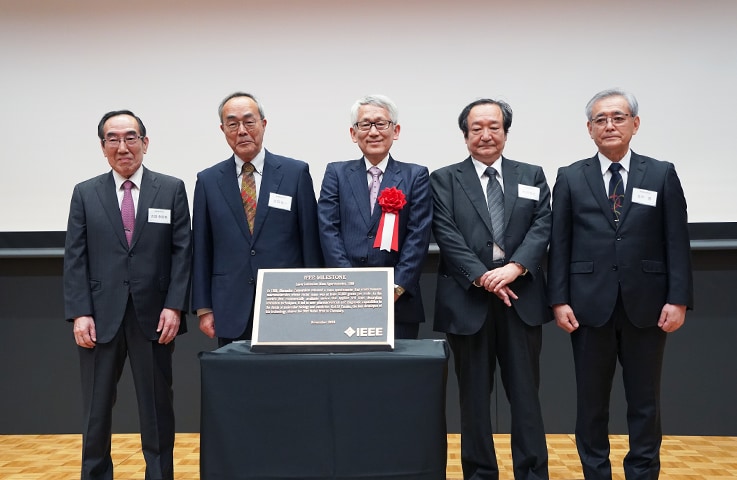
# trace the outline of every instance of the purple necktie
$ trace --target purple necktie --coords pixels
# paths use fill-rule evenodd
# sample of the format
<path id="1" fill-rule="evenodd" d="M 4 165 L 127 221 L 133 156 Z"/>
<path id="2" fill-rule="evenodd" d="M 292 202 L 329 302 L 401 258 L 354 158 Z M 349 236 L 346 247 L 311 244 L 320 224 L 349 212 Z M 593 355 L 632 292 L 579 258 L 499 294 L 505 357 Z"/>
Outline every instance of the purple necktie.
<path id="1" fill-rule="evenodd" d="M 371 213 L 373 213 L 374 208 L 378 195 L 380 184 L 380 178 L 379 178 L 382 173 L 381 169 L 375 166 L 373 166 L 367 171 L 371 174 L 372 178 L 370 186 L 370 199 Z"/>
<path id="2" fill-rule="evenodd" d="M 121 208 L 121 214 L 126 238 L 129 246 L 130 246 L 134 229 L 135 217 L 135 210 L 131 190 L 134 185 L 130 180 L 126 180 L 123 184 L 124 192 Z"/>

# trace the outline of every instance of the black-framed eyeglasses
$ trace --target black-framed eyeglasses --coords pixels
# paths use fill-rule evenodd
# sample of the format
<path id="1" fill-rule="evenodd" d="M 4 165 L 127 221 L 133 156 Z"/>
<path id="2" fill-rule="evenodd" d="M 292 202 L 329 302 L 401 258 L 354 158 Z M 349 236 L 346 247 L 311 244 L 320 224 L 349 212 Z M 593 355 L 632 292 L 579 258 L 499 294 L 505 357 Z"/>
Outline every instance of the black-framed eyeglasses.
<path id="1" fill-rule="evenodd" d="M 103 144 L 112 148 L 117 148 L 120 144 L 123 140 L 127 146 L 135 146 L 139 139 L 143 139 L 145 137 L 138 135 L 127 135 L 123 138 L 117 137 L 110 137 L 103 139 Z"/>
<path id="2" fill-rule="evenodd" d="M 371 130 L 372 126 L 376 128 L 377 130 L 382 131 L 387 130 L 393 123 L 392 121 L 380 120 L 381 121 L 372 122 L 366 121 L 358 122 L 354 124 L 354 128 L 357 128 L 359 131 L 366 132 Z"/>
<path id="3" fill-rule="evenodd" d="M 632 115 L 630 114 L 616 114 L 610 117 L 602 115 L 595 118 L 591 120 L 592 124 L 598 127 L 605 127 L 610 120 L 614 126 L 621 126 L 625 124 Z"/>

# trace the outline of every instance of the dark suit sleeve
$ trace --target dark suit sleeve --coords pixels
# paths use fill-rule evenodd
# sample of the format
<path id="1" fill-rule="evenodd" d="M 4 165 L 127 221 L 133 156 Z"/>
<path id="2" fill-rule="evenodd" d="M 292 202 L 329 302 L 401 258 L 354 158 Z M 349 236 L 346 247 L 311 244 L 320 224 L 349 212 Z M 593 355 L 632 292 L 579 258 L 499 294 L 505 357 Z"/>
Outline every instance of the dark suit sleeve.
<path id="1" fill-rule="evenodd" d="M 414 288 L 419 285 L 419 280 L 428 249 L 432 224 L 432 198 L 429 179 L 429 173 L 426 167 L 419 167 L 417 174 L 413 176 L 413 183 L 410 189 L 411 193 L 411 201 L 402 208 L 408 209 L 408 217 L 406 227 L 406 232 L 399 256 L 399 260 L 394 269 L 394 282 L 408 289 L 409 295 L 418 295 Z"/>
<path id="2" fill-rule="evenodd" d="M 666 299 L 668 303 L 678 305 L 685 305 L 689 308 L 693 308 L 693 289 L 690 242 L 688 230 L 687 207 L 685 198 L 680 181 L 672 164 L 668 164 L 664 186 L 665 238 L 666 257 L 668 264 L 668 289 Z"/>
<path id="3" fill-rule="evenodd" d="M 298 194 L 298 200 L 297 205 L 302 248 L 302 255 L 305 267 L 310 268 L 320 268 L 324 266 L 322 250 L 320 244 L 317 213 L 317 203 L 312 179 L 307 164 L 300 173 L 297 190 Z"/>
<path id="4" fill-rule="evenodd" d="M 320 236 L 326 267 L 331 268 L 348 268 L 352 266 L 349 260 L 341 234 L 341 214 L 339 178 L 335 165 L 331 163 L 327 165 L 322 184 L 317 208 Z"/>
<path id="5" fill-rule="evenodd" d="M 468 245 L 464 236 L 456 224 L 454 217 L 454 204 L 456 192 L 454 190 L 452 170 L 447 168 L 434 172 L 431 176 L 431 185 L 433 201 L 433 218 L 432 227 L 436 241 L 440 249 L 442 258 L 451 268 L 450 274 L 462 285 L 468 288 L 472 287 L 473 281 L 488 270 L 484 264 Z"/>
<path id="6" fill-rule="evenodd" d="M 552 195 L 552 227 L 548 260 L 548 284 L 549 298 L 551 305 L 564 304 L 570 303 L 569 282 L 569 273 L 571 254 L 571 234 L 572 222 L 570 189 L 566 175 L 566 168 L 560 168 L 558 172 Z"/>
<path id="7" fill-rule="evenodd" d="M 531 223 L 522 227 L 527 229 L 522 241 L 512 254 L 509 260 L 520 264 L 529 269 L 529 273 L 534 276 L 539 273 L 536 267 L 540 265 L 548 247 L 550 237 L 552 218 L 550 206 L 550 191 L 542 168 L 535 166 L 534 175 L 534 186 L 539 188 L 539 196 Z M 510 218 L 510 228 L 514 226 L 515 218 Z"/>
<path id="8" fill-rule="evenodd" d="M 86 214 L 83 200 L 79 185 L 74 188 L 71 201 L 65 243 L 63 277 L 64 290 L 65 318 L 69 321 L 81 316 L 94 314 L 89 284 L 89 274 L 86 223 Z"/>
<path id="9" fill-rule="evenodd" d="M 212 308 L 211 282 L 213 265 L 213 248 L 212 231 L 208 209 L 208 203 L 205 180 L 198 177 L 194 194 L 192 226 L 193 240 L 192 273 L 192 309 L 195 313 L 200 308 Z"/>
<path id="10" fill-rule="evenodd" d="M 164 307 L 184 312 L 188 311 L 188 301 L 190 286 L 190 282 L 192 247 L 192 238 L 190 224 L 189 204 L 184 183 L 179 179 L 176 185 L 174 203 L 174 209 L 172 213 L 171 264 L 170 283 Z"/>

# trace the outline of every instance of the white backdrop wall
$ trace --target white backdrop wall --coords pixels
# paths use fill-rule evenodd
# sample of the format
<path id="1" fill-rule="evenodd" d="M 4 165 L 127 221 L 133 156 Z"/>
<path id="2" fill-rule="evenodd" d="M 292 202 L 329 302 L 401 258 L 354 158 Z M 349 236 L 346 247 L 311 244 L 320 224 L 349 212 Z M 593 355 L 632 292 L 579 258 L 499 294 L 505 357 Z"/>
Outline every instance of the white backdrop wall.
<path id="1" fill-rule="evenodd" d="M 270 151 L 309 161 L 317 194 L 326 163 L 360 156 L 348 133 L 350 106 L 360 95 L 385 93 L 398 103 L 402 131 L 391 153 L 398 159 L 427 165 L 431 171 L 468 155 L 456 119 L 463 106 L 480 97 L 504 98 L 515 111 L 505 153 L 509 158 L 543 165 L 552 188 L 558 167 L 592 155 L 596 149 L 585 128 L 584 105 L 595 92 L 615 85 L 633 91 L 640 102 L 641 128 L 632 145 L 635 151 L 675 163 L 687 195 L 690 222 L 737 222 L 732 184 L 737 116 L 737 25 L 737 2 L 730 0 L 668 0 L 604 2 L 569 0 L 549 1 L 441 0 L 413 1 L 296 0 L 252 1 L 131 0 L 123 3 L 94 0 L 0 0 L 0 231 L 65 231 L 69 200 L 75 183 L 108 170 L 96 136 L 97 123 L 104 112 L 127 107 L 143 117 L 151 142 L 144 163 L 147 167 L 185 179 L 191 199 L 197 172 L 231 155 L 218 124 L 217 107 L 222 97 L 239 89 L 256 94 L 264 105 L 268 122 L 264 144 Z"/>

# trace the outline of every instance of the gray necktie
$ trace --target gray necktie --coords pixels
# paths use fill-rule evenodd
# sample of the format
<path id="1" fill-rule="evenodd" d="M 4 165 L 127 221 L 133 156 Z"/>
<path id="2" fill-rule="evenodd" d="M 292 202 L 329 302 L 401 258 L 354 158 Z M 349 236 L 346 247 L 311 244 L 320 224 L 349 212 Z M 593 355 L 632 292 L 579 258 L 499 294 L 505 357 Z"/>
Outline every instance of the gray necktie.
<path id="1" fill-rule="evenodd" d="M 488 177 L 487 190 L 486 188 L 487 202 L 493 231 L 494 241 L 502 251 L 504 248 L 504 196 L 500 185 L 496 178 L 497 171 L 492 167 L 487 167 L 485 172 Z"/>
<path id="2" fill-rule="evenodd" d="M 367 171 L 371 174 L 372 178 L 369 190 L 370 190 L 370 199 L 371 213 L 373 213 L 374 208 L 378 195 L 380 184 L 380 176 L 382 173 L 381 169 L 375 166 L 373 166 Z"/>

